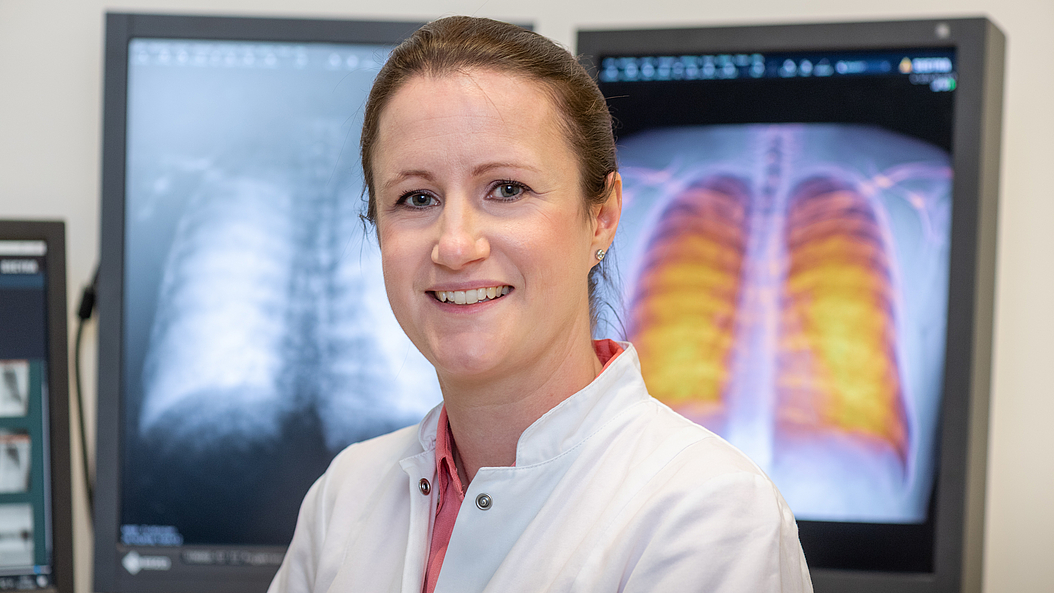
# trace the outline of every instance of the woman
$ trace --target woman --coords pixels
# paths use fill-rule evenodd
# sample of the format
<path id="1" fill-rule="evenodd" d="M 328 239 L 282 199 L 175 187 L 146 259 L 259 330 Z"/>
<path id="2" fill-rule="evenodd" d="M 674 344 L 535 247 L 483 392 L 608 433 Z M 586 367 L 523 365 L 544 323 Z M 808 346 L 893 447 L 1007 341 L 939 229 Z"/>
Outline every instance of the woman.
<path id="1" fill-rule="evenodd" d="M 376 225 L 388 297 L 401 327 L 436 369 L 445 401 L 418 425 L 352 446 L 340 454 L 305 497 L 294 538 L 270 592 L 420 591 L 811 591 L 792 514 L 769 479 L 743 455 L 705 429 L 690 423 L 647 395 L 632 345 L 591 339 L 591 298 L 597 273 L 618 224 L 622 197 L 609 116 L 596 85 L 568 53 L 538 35 L 495 21 L 455 16 L 429 24 L 396 49 L 379 75 L 366 106 L 361 157 L 370 199 L 366 217 Z"/>

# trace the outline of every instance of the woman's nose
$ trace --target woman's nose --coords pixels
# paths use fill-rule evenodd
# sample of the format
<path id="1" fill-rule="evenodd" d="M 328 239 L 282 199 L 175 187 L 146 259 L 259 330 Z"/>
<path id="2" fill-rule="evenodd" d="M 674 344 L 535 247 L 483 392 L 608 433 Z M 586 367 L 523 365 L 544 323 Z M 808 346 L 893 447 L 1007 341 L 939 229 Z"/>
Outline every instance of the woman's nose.
<path id="1" fill-rule="evenodd" d="M 439 237 L 432 249 L 432 259 L 434 263 L 454 270 L 458 270 L 473 262 L 485 259 L 489 254 L 489 242 L 485 236 L 479 214 L 468 205 L 459 203 L 455 200 L 450 200 L 444 208 L 439 220 Z"/>

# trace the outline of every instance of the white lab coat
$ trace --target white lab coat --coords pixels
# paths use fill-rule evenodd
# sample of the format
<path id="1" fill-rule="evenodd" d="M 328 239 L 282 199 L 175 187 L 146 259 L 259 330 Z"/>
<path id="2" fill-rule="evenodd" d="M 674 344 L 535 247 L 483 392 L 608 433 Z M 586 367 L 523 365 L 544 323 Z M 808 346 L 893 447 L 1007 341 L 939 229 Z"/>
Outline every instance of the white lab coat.
<path id="1" fill-rule="evenodd" d="M 623 343 L 626 349 L 591 384 L 554 408 L 528 428 L 519 439 L 515 467 L 481 468 L 469 485 L 452 534 L 435 591 L 439 593 L 582 592 L 812 592 L 812 588 L 793 515 L 774 485 L 753 462 L 718 436 L 678 415 L 647 394 L 633 347 Z M 421 480 L 435 484 L 435 439 L 439 407 L 418 425 L 346 448 L 307 493 L 292 542 L 268 593 L 322 593 L 385 592 L 421 593 L 436 503 L 436 487 L 424 495 Z M 493 501 L 486 511 L 478 507 L 476 497 L 485 493 Z"/>

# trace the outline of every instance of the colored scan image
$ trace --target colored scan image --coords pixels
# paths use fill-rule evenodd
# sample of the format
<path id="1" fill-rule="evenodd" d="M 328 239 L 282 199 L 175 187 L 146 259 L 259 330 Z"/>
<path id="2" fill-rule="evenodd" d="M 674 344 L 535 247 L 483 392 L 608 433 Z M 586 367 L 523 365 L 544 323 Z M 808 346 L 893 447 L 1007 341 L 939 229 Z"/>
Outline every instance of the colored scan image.
<path id="1" fill-rule="evenodd" d="M 948 153 L 930 144 L 876 127 L 835 124 L 780 124 L 685 127 L 640 133 L 620 142 L 620 163 L 625 185 L 623 216 L 616 247 L 618 269 L 623 283 L 621 327 L 613 328 L 635 344 L 650 392 L 679 412 L 718 433 L 748 454 L 772 477 L 800 520 L 924 523 L 935 471 L 936 437 L 944 359 L 952 171 Z"/>

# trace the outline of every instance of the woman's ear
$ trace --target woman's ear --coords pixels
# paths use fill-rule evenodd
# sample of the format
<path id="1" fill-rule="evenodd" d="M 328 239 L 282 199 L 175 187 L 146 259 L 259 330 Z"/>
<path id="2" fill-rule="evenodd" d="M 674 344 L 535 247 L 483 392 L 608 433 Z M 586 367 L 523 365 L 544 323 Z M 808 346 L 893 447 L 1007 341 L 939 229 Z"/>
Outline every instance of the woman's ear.
<path id="1" fill-rule="evenodd" d="M 593 207 L 594 232 L 592 250 L 601 249 L 607 251 L 611 246 L 621 216 L 622 200 L 622 180 L 618 172 L 612 172 L 608 174 L 606 185 L 608 187 L 606 200 L 602 203 Z"/>

